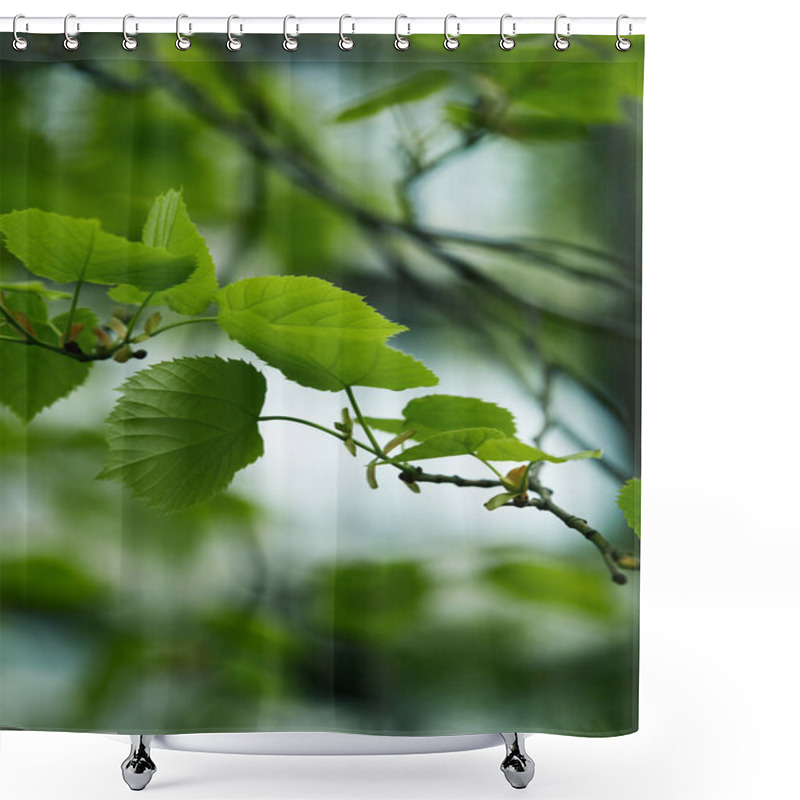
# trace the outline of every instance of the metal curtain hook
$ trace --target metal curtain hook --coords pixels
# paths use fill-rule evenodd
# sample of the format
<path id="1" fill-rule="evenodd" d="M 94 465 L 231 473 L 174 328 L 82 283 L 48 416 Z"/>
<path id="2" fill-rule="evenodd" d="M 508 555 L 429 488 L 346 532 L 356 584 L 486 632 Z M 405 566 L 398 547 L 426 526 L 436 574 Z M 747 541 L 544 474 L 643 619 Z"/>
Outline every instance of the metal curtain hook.
<path id="1" fill-rule="evenodd" d="M 25 19 L 24 15 L 19 14 L 14 16 L 12 26 L 13 40 L 12 45 L 16 51 L 25 51 L 29 44 L 28 40 L 23 37 L 19 36 L 17 28 L 19 18 L 20 19 Z M 26 24 L 26 31 L 27 29 L 27 22 Z"/>
<path id="2" fill-rule="evenodd" d="M 617 40 L 615 45 L 618 50 L 623 52 L 631 49 L 632 45 L 630 40 L 622 37 L 620 33 L 620 24 L 623 19 L 629 19 L 628 15 L 621 15 L 617 18 L 616 27 L 616 32 Z M 632 26 L 629 22 L 628 26 L 630 35 L 632 31 Z"/>
<path id="3" fill-rule="evenodd" d="M 283 28 L 284 41 L 283 42 L 283 48 L 288 51 L 295 51 L 298 47 L 298 40 L 288 35 L 288 24 L 289 20 L 293 20 L 297 18 L 291 15 L 287 15 L 284 19 Z M 299 33 L 299 26 L 296 26 L 296 32 Z"/>
<path id="4" fill-rule="evenodd" d="M 231 25 L 232 21 L 240 18 L 236 15 L 232 15 L 228 17 L 227 26 L 227 39 L 226 47 L 233 52 L 240 50 L 242 46 L 242 40 L 232 35 Z M 242 30 L 242 26 L 240 24 L 240 34 Z"/>
<path id="5" fill-rule="evenodd" d="M 138 42 L 136 38 L 128 34 L 127 29 L 127 23 L 129 19 L 135 19 L 134 15 L 130 14 L 126 14 L 123 18 L 122 25 L 122 35 L 123 37 L 121 45 L 127 51 L 132 51 L 138 46 Z M 135 24 L 135 30 L 138 31 L 138 24 Z"/>
<path id="6" fill-rule="evenodd" d="M 397 50 L 406 50 L 410 47 L 410 43 L 409 39 L 400 35 L 399 30 L 399 21 L 402 19 L 409 19 L 406 15 L 399 15 L 395 17 L 395 40 L 394 45 Z M 410 36 L 410 23 L 407 23 L 407 36 Z"/>
<path id="7" fill-rule="evenodd" d="M 188 50 L 191 45 L 191 40 L 181 34 L 180 25 L 182 19 L 188 18 L 188 14 L 179 14 L 176 19 L 176 48 L 182 51 Z M 189 25 L 189 31 L 191 34 L 191 22 Z"/>
<path id="8" fill-rule="evenodd" d="M 339 24 L 339 48 L 345 51 L 350 50 L 354 47 L 354 40 L 351 38 L 344 35 L 343 30 L 343 24 L 345 19 L 353 19 L 349 14 L 345 14 L 340 17 Z M 355 24 L 351 23 L 352 32 L 355 32 Z"/>
<path id="9" fill-rule="evenodd" d="M 499 44 L 500 48 L 506 51 L 513 49 L 516 43 L 514 39 L 506 35 L 504 29 L 505 19 L 512 19 L 512 14 L 503 14 L 500 20 L 500 39 Z M 516 35 L 516 24 L 512 22 L 512 35 Z"/>
<path id="10" fill-rule="evenodd" d="M 570 44 L 568 39 L 561 36 L 560 35 L 558 30 L 559 20 L 568 18 L 565 14 L 560 14 L 555 17 L 554 28 L 554 36 L 555 34 L 554 46 L 556 50 L 561 51 L 567 50 Z M 567 36 L 570 36 L 570 24 L 568 21 L 567 26 Z"/>
<path id="11" fill-rule="evenodd" d="M 460 43 L 458 37 L 460 30 L 460 23 L 456 21 L 456 36 L 454 37 L 449 34 L 448 29 L 448 24 L 450 19 L 457 19 L 457 15 L 453 14 L 448 14 L 444 20 L 444 48 L 451 51 L 458 49 Z"/>
<path id="12" fill-rule="evenodd" d="M 64 19 L 64 40 L 63 45 L 65 49 L 72 51 L 77 50 L 79 46 L 79 40 L 75 37 L 70 35 L 68 28 L 70 19 L 76 18 L 76 14 L 67 14 Z M 80 30 L 78 22 L 76 24 L 76 33 Z"/>

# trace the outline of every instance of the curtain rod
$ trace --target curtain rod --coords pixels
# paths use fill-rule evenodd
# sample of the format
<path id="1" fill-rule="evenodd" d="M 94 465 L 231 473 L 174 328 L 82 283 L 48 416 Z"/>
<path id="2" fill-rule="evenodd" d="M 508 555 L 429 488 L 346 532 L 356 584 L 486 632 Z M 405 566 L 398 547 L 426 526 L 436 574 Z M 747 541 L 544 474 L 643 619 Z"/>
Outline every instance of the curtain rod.
<path id="1" fill-rule="evenodd" d="M 412 37 L 416 34 L 445 34 L 445 21 L 443 17 L 391 17 L 353 17 L 346 15 L 340 29 L 347 35 L 372 34 L 395 35 L 397 24 L 400 35 Z M 617 17 L 571 17 L 560 14 L 559 27 L 560 35 L 616 35 Z M 452 35 L 500 34 L 500 17 L 460 17 L 451 15 L 447 28 Z M 293 36 L 305 34 L 340 34 L 339 17 L 316 17 L 292 16 L 287 20 L 288 32 Z M 122 33 L 122 17 L 86 17 L 70 15 L 68 22 L 70 36 L 85 33 Z M 251 34 L 284 34 L 285 17 L 242 17 L 235 18 L 232 30 L 237 36 Z M 509 36 L 553 33 L 555 17 L 515 17 L 506 15 L 504 30 Z M 126 28 L 129 35 L 176 32 L 176 17 L 143 17 L 129 16 Z M 229 17 L 197 17 L 183 14 L 180 24 L 182 35 L 214 33 L 227 33 Z M 17 34 L 64 34 L 65 17 L 30 17 L 20 16 L 17 21 Z M 623 20 L 621 31 L 623 36 L 644 34 L 646 20 L 642 17 L 628 17 Z M 12 33 L 14 17 L 0 17 L 0 32 Z"/>

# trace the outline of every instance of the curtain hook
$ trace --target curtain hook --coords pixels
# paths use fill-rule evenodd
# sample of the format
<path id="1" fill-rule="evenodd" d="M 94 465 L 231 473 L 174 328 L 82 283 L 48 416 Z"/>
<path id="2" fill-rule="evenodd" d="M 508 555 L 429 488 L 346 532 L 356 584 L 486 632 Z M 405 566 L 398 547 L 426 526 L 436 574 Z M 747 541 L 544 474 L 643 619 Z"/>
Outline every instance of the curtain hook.
<path id="1" fill-rule="evenodd" d="M 512 14 L 503 14 L 500 20 L 500 38 L 499 45 L 502 50 L 508 51 L 514 48 L 516 43 L 514 39 L 506 35 L 504 31 L 505 19 L 512 19 Z M 516 24 L 512 21 L 512 36 L 516 34 Z"/>
<path id="2" fill-rule="evenodd" d="M 457 19 L 457 15 L 453 14 L 448 14 L 444 20 L 444 48 L 450 51 L 457 50 L 460 44 L 458 37 L 460 28 L 460 23 L 456 21 L 456 36 L 454 37 L 449 34 L 448 29 L 448 24 L 450 19 Z"/>
<path id="3" fill-rule="evenodd" d="M 78 50 L 79 45 L 79 40 L 75 37 L 70 35 L 68 28 L 70 19 L 76 18 L 76 14 L 67 14 L 64 19 L 64 40 L 63 44 L 64 48 L 70 51 Z M 76 32 L 80 31 L 79 23 L 76 23 Z"/>
<path id="4" fill-rule="evenodd" d="M 236 15 L 232 15 L 228 17 L 227 26 L 227 39 L 226 48 L 233 52 L 240 50 L 242 46 L 242 40 L 232 35 L 231 26 L 232 21 L 240 18 Z M 242 27 L 240 24 L 240 34 L 242 31 Z"/>
<path id="5" fill-rule="evenodd" d="M 29 44 L 28 40 L 18 34 L 17 25 L 19 19 L 25 19 L 24 15 L 19 14 L 14 16 L 12 26 L 13 40 L 12 44 L 15 50 L 20 51 L 26 50 Z M 26 24 L 26 31 L 27 29 L 27 22 Z"/>
<path id="6" fill-rule="evenodd" d="M 631 49 L 632 45 L 630 40 L 622 37 L 620 33 L 620 24 L 622 19 L 629 19 L 628 15 L 621 15 L 617 18 L 616 27 L 616 32 L 617 40 L 615 45 L 618 50 L 623 52 Z M 632 31 L 632 26 L 630 22 L 628 25 L 629 30 L 628 34 L 631 35 Z"/>
<path id="7" fill-rule="evenodd" d="M 133 51 L 138 45 L 138 41 L 134 36 L 130 36 L 127 31 L 127 23 L 129 19 L 135 19 L 134 15 L 130 14 L 126 14 L 123 18 L 122 23 L 122 35 L 123 37 L 121 45 L 127 51 Z M 138 31 L 138 23 L 135 23 L 135 30 Z"/>
<path id="8" fill-rule="evenodd" d="M 345 19 L 353 19 L 349 14 L 345 14 L 340 17 L 339 24 L 339 48 L 345 51 L 350 50 L 354 47 L 354 40 L 351 38 L 344 35 L 343 30 L 343 24 Z M 352 32 L 355 33 L 355 24 L 351 22 Z"/>
<path id="9" fill-rule="evenodd" d="M 401 51 L 406 50 L 410 47 L 410 43 L 409 39 L 400 35 L 399 30 L 399 23 L 400 19 L 409 19 L 406 15 L 402 14 L 395 17 L 395 40 L 394 45 L 396 49 Z M 407 36 L 410 36 L 410 23 L 407 23 Z"/>
<path id="10" fill-rule="evenodd" d="M 565 51 L 570 45 L 569 39 L 560 36 L 558 29 L 559 19 L 567 19 L 567 15 L 560 14 L 555 17 L 554 28 L 554 33 L 555 37 L 554 44 L 555 49 L 559 51 Z M 570 23 L 567 21 L 567 36 L 570 36 Z"/>
<path id="11" fill-rule="evenodd" d="M 181 34 L 180 28 L 181 20 L 189 17 L 187 14 L 179 14 L 176 19 L 176 48 L 182 51 L 188 50 L 191 45 L 191 40 Z M 189 25 L 189 31 L 191 34 L 191 22 Z"/>
<path id="12" fill-rule="evenodd" d="M 288 24 L 289 20 L 293 20 L 297 18 L 291 15 L 287 15 L 284 19 L 283 28 L 284 41 L 283 42 L 283 48 L 287 51 L 293 51 L 297 49 L 299 44 L 297 39 L 292 37 L 288 33 Z M 299 24 L 296 27 L 296 32 L 299 33 Z"/>

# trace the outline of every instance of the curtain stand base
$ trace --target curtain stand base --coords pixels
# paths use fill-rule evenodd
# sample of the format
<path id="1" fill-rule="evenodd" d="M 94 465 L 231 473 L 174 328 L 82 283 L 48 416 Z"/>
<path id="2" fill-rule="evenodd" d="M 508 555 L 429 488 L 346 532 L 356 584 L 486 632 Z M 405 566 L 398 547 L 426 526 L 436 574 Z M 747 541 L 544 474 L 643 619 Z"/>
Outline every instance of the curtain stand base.
<path id="1" fill-rule="evenodd" d="M 126 784 L 134 791 L 141 791 L 149 784 L 157 768 L 151 756 L 151 744 L 155 735 L 130 735 L 130 753 L 121 765 L 122 776 Z M 534 776 L 535 764 L 525 750 L 525 735 L 518 733 L 500 733 L 506 747 L 506 756 L 499 767 L 509 783 L 515 789 L 525 789 Z"/>

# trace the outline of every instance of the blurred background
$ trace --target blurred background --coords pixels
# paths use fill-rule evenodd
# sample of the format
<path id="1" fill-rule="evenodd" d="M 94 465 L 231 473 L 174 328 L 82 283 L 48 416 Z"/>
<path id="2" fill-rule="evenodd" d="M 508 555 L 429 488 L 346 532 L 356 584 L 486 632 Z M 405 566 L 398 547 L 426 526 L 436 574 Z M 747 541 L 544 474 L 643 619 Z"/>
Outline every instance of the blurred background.
<path id="1" fill-rule="evenodd" d="M 419 37 L 405 54 L 370 38 L 343 54 L 325 37 L 307 36 L 293 55 L 255 37 L 232 56 L 213 36 L 178 54 L 170 37 L 148 37 L 134 53 L 122 53 L 117 36 L 93 35 L 91 47 L 68 55 L 56 40 L 21 59 L 3 40 L 0 137 L 1 211 L 31 207 L 102 220 L 105 229 L 137 240 L 150 202 L 168 188 L 179 188 L 215 259 L 221 283 L 259 274 L 317 275 L 362 295 L 388 317 L 411 328 L 395 344 L 419 357 L 442 378 L 438 391 L 497 401 L 515 414 L 521 439 L 540 439 L 550 453 L 602 447 L 604 459 L 547 466 L 541 474 L 560 505 L 583 517 L 624 550 L 635 542 L 613 500 L 622 482 L 638 472 L 641 47 L 620 55 L 607 38 L 576 39 L 567 53 L 556 53 L 548 36 L 501 53 L 493 37 L 448 54 L 437 37 Z M 596 550 L 558 521 L 532 509 L 484 511 L 482 491 L 430 485 L 417 497 L 388 475 L 376 493 L 367 488 L 362 465 L 319 434 L 274 422 L 262 428 L 266 456 L 237 477 L 229 491 L 190 511 L 159 517 L 112 484 L 92 480 L 105 458 L 102 423 L 132 365 L 98 364 L 84 386 L 25 426 L 4 409 L 0 418 L 2 452 L 0 720 L 4 726 L 60 730 L 161 731 L 334 729 L 365 733 L 467 733 L 498 729 L 612 733 L 634 729 L 639 585 L 614 586 Z M 339 415 L 343 397 L 301 389 L 267 367 L 267 413 L 291 413 L 330 425 Z M 192 353 L 249 354 L 209 326 L 189 327 L 148 342 L 149 362 Z M 428 393 L 361 390 L 358 399 L 369 416 L 396 417 L 409 398 Z M 105 320 L 116 306 L 98 287 L 83 297 Z M 462 460 L 434 462 L 437 471 L 488 477 Z M 3 251 L 2 279 L 23 281 L 26 273 Z"/>

